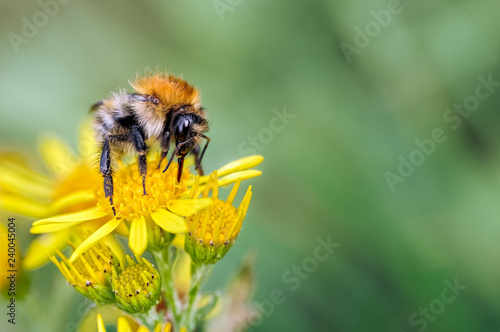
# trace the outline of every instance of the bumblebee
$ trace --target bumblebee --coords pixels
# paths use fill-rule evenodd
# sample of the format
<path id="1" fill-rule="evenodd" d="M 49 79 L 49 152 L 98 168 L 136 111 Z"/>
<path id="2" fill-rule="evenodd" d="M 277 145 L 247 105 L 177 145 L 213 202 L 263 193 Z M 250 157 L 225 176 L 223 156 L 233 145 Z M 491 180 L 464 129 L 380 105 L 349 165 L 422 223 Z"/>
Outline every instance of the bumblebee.
<path id="1" fill-rule="evenodd" d="M 94 120 L 94 128 L 96 139 L 100 144 L 101 153 L 100 158 L 100 172 L 104 179 L 104 188 L 105 196 L 109 197 L 111 205 L 113 205 L 112 151 L 120 156 L 132 151 L 138 154 L 138 164 L 143 186 L 143 194 L 146 195 L 145 181 L 147 172 L 146 152 L 151 144 L 159 143 L 162 150 L 158 168 L 160 168 L 163 160 L 167 157 L 171 143 L 175 144 L 175 149 L 172 153 L 163 172 L 167 170 L 176 155 L 178 160 L 178 166 L 177 182 L 181 178 L 185 156 L 190 152 L 194 154 L 196 168 L 199 174 L 203 175 L 201 163 L 210 140 L 204 133 L 208 131 L 208 123 L 206 113 L 200 102 L 199 92 L 192 86 L 180 78 L 162 73 L 151 73 L 143 75 L 138 75 L 130 84 L 136 93 L 129 94 L 124 90 L 120 90 L 109 97 L 94 104 L 90 111 L 95 113 Z M 203 138 L 207 141 L 200 155 L 200 145 Z"/>

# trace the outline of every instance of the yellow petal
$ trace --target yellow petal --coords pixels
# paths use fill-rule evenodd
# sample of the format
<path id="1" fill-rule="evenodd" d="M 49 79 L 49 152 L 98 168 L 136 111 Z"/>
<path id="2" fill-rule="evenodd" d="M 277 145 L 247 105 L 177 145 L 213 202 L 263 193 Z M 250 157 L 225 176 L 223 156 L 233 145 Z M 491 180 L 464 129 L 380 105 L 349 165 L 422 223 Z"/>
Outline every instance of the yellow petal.
<path id="1" fill-rule="evenodd" d="M 97 207 L 93 207 L 88 209 L 72 213 L 63 214 L 39 220 L 33 223 L 33 226 L 46 225 L 50 224 L 65 223 L 76 224 L 84 221 L 97 219 L 106 216 L 107 212 L 103 211 Z"/>
<path id="2" fill-rule="evenodd" d="M 244 180 L 256 177 L 261 175 L 262 173 L 261 171 L 255 170 L 247 170 L 245 171 L 237 172 L 221 178 L 219 178 L 218 183 L 219 186 L 223 186 L 232 183 L 236 182 L 239 179 Z"/>
<path id="3" fill-rule="evenodd" d="M 35 269 L 41 266 L 46 263 L 49 259 L 49 257 L 55 255 L 58 250 L 62 250 L 68 243 L 69 237 L 71 233 L 68 229 L 60 232 L 45 234 L 37 237 L 33 240 L 29 246 L 26 254 L 23 261 L 23 267 L 28 270 Z"/>
<path id="4" fill-rule="evenodd" d="M 119 258 L 117 259 L 121 261 L 125 256 L 125 253 L 122 246 L 119 241 L 117 241 L 113 234 L 110 234 L 102 238 L 101 242 L 105 244 L 108 248 L 109 247 L 114 257 Z M 116 228 L 115 231 L 116 233 Z"/>
<path id="5" fill-rule="evenodd" d="M 38 218 L 43 218 L 50 214 L 50 210 L 47 204 L 45 204 L 15 195 L 8 194 L 4 193 L 0 193 L 0 208 L 6 210 L 10 211 L 31 217 Z"/>
<path id="6" fill-rule="evenodd" d="M 222 176 L 239 171 L 245 170 L 256 166 L 260 164 L 264 159 L 264 157 L 260 155 L 253 155 L 247 157 L 241 158 L 226 165 L 217 170 L 219 176 Z"/>
<path id="7" fill-rule="evenodd" d="M 103 319 L 101 314 L 97 314 L 97 324 L 98 332 L 106 332 L 106 331 Z"/>
<path id="8" fill-rule="evenodd" d="M 169 211 L 162 209 L 158 209 L 152 213 L 151 212 L 151 216 L 155 222 L 157 224 L 163 229 L 168 232 L 176 234 L 183 233 L 187 232 L 187 226 L 184 218 L 177 215 Z"/>
<path id="9" fill-rule="evenodd" d="M 121 222 L 121 219 L 115 218 L 107 222 L 96 231 L 93 234 L 80 244 L 80 245 L 72 254 L 69 260 L 73 263 L 79 255 L 80 255 L 88 249 L 94 244 L 101 239 L 112 232 Z"/>
<path id="10" fill-rule="evenodd" d="M 119 317 L 118 320 L 117 327 L 117 331 L 120 332 L 132 332 L 132 329 L 126 318 L 122 317 Z"/>
<path id="11" fill-rule="evenodd" d="M 51 207 L 53 211 L 59 211 L 70 205 L 81 203 L 89 202 L 95 200 L 96 200 L 95 196 L 91 190 L 82 190 L 80 191 L 76 191 L 69 194 L 60 198 L 53 203 Z"/>
<path id="12" fill-rule="evenodd" d="M 149 329 L 144 326 L 140 326 L 137 330 L 136 332 L 149 332 Z"/>
<path id="13" fill-rule="evenodd" d="M 237 172 L 243 171 L 256 166 L 260 164 L 264 160 L 263 156 L 259 155 L 253 155 L 247 157 L 241 158 L 226 165 L 222 167 L 217 170 L 218 176 L 221 177 L 232 173 Z M 207 182 L 209 178 L 209 175 L 199 177 L 199 183 L 202 184 Z M 187 186 L 192 186 L 196 179 L 192 178 L 187 181 Z"/>
<path id="14" fill-rule="evenodd" d="M 29 231 L 34 234 L 49 233 L 58 231 L 75 226 L 83 222 L 98 219 L 108 215 L 106 212 L 101 211 L 98 207 L 88 209 L 73 213 L 65 214 L 43 219 L 36 221 L 32 224 L 33 226 Z"/>
<path id="15" fill-rule="evenodd" d="M 172 245 L 180 249 L 184 249 L 185 245 L 185 235 L 183 234 L 177 234 L 174 238 L 173 242 L 172 240 Z"/>
<path id="16" fill-rule="evenodd" d="M 124 223 L 120 223 L 118 227 L 116 228 L 114 232 L 124 237 L 128 238 L 130 233 L 130 231 L 126 224 Z"/>
<path id="17" fill-rule="evenodd" d="M 167 322 L 163 330 L 163 332 L 171 332 L 172 328 L 172 326 L 170 322 Z M 156 328 L 154 332 L 162 332 L 159 330 L 157 331 Z"/>
<path id="18" fill-rule="evenodd" d="M 145 218 L 141 215 L 140 217 L 134 219 L 131 225 L 129 239 L 129 246 L 136 256 L 140 256 L 146 250 L 147 246 L 148 237 L 147 236 L 147 230 Z"/>
<path id="19" fill-rule="evenodd" d="M 59 138 L 55 136 L 51 135 L 46 135 L 41 139 L 40 150 L 41 156 L 45 163 L 52 172 L 56 174 L 61 175 L 65 174 L 74 168 L 76 164 L 76 156 L 72 149 L 63 141 Z"/>
<path id="20" fill-rule="evenodd" d="M 244 180 L 260 176 L 263 172 L 256 170 L 246 170 L 244 171 L 236 172 L 218 179 L 217 186 L 224 186 L 233 183 L 237 182 L 239 180 Z M 208 184 L 204 184 L 198 187 L 197 193 L 193 195 L 192 193 L 186 192 L 181 195 L 181 198 L 185 198 L 191 196 L 196 197 L 206 189 Z M 200 177 L 200 183 L 202 182 L 202 178 L 207 177 L 204 181 L 205 183 L 209 181 L 209 176 Z M 193 185 L 195 180 L 192 179 Z M 216 172 L 212 173 L 213 174 Z"/>
<path id="21" fill-rule="evenodd" d="M 177 253 L 177 255 L 173 265 L 173 277 L 174 281 L 175 289 L 177 289 L 180 294 L 188 294 L 189 290 L 191 275 L 191 260 L 189 254 L 182 250 Z"/>
<path id="22" fill-rule="evenodd" d="M 33 196 L 43 198 L 51 197 L 53 194 L 53 189 L 54 183 L 46 178 L 22 167 L 16 167 L 3 161 L 0 165 L 0 186 L 4 192 L 5 191 L 18 194 L 22 194 L 22 196 Z"/>
<path id="23" fill-rule="evenodd" d="M 194 214 L 201 210 L 202 210 L 208 207 L 212 204 L 212 198 L 202 198 L 200 199 L 185 199 L 172 201 L 168 206 L 168 209 L 178 215 L 186 217 Z"/>
<path id="24" fill-rule="evenodd" d="M 6 159 L 6 158 L 0 155 L 0 164 L 5 168 L 16 171 L 16 173 L 25 178 L 33 182 L 39 183 L 44 185 L 51 186 L 53 185 L 54 181 L 46 176 L 39 173 L 35 172 L 29 167 L 27 163 L 23 163 L 23 162 L 10 159 Z"/>

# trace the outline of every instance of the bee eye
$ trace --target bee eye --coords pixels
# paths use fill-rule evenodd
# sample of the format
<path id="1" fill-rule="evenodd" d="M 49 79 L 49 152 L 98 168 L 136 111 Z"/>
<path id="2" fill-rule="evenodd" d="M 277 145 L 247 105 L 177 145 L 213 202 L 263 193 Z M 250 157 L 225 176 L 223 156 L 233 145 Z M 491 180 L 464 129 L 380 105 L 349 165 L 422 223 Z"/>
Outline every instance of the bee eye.
<path id="1" fill-rule="evenodd" d="M 149 101 L 156 105 L 158 105 L 160 102 L 161 101 L 157 98 L 153 96 L 150 96 L 149 99 Z"/>

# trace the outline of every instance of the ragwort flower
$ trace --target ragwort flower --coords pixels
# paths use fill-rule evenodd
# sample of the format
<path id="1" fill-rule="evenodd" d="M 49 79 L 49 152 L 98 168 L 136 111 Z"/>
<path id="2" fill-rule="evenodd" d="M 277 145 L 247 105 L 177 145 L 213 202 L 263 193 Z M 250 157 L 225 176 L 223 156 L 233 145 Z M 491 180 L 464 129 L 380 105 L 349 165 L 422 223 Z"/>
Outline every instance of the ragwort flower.
<path id="1" fill-rule="evenodd" d="M 206 208 L 212 204 L 212 199 L 207 197 L 200 198 L 188 197 L 195 177 L 187 171 L 183 172 L 181 180 L 177 182 L 177 166 L 173 165 L 164 173 L 154 167 L 158 164 L 158 153 L 153 152 L 149 157 L 148 169 L 151 169 L 146 178 L 146 189 L 149 195 L 143 195 L 141 178 L 136 163 L 120 167 L 114 174 L 114 194 L 113 198 L 116 215 L 113 215 L 112 207 L 105 195 L 102 186 L 98 186 L 94 194 L 97 199 L 97 206 L 79 211 L 47 218 L 34 222 L 31 232 L 36 233 L 53 232 L 79 225 L 83 222 L 91 222 L 102 225 L 73 252 L 70 261 L 74 261 L 78 256 L 98 241 L 115 230 L 119 226 L 125 224 L 130 231 L 129 238 L 129 246 L 136 255 L 141 255 L 149 245 L 153 248 L 166 241 L 162 235 L 162 229 L 169 234 L 187 233 L 187 227 L 184 217 L 188 217 Z M 224 184 L 231 183 L 239 179 L 244 179 L 258 176 L 262 172 L 248 169 L 260 163 L 264 159 L 260 156 L 250 156 L 227 165 L 219 170 L 224 176 L 219 181 Z M 209 177 L 205 176 L 198 179 L 198 185 L 206 183 Z"/>
<path id="2" fill-rule="evenodd" d="M 96 204 L 97 200 L 91 189 L 100 183 L 101 177 L 88 166 L 91 162 L 91 147 L 93 143 L 87 132 L 81 131 L 80 135 L 79 154 L 75 153 L 66 143 L 54 136 L 46 136 L 42 138 L 40 146 L 40 154 L 51 175 L 46 176 L 32 170 L 21 156 L 3 154 L 0 158 L 0 208 L 9 211 L 35 218 L 44 218 L 54 215 L 90 208 Z M 74 238 L 74 229 L 68 228 L 64 228 L 49 234 L 45 234 L 36 238 L 31 242 L 22 266 L 27 269 L 34 269 L 46 263 L 53 254 L 67 245 L 68 241 Z M 81 225 L 90 230 L 95 230 L 95 225 Z M 127 231 L 121 228 L 122 232 Z"/>
<path id="3" fill-rule="evenodd" d="M 218 185 L 219 187 L 216 170 L 211 176 L 203 191 L 202 197 L 206 198 L 211 190 L 212 194 L 213 204 L 208 208 L 197 213 L 187 219 L 189 232 L 186 236 L 185 247 L 186 252 L 188 252 L 195 263 L 200 263 L 213 264 L 222 258 L 228 251 L 235 241 L 240 232 L 251 198 L 252 194 L 250 185 L 238 208 L 234 208 L 232 204 L 240 185 L 241 179 L 237 180 L 226 201 L 223 201 L 218 198 Z M 192 196 L 194 197 L 198 191 L 198 183 L 195 183 L 192 189 Z"/>
<path id="4" fill-rule="evenodd" d="M 60 258 L 60 262 L 55 256 L 51 257 L 52 262 L 56 265 L 68 282 L 80 293 L 100 305 L 115 303 L 115 294 L 112 289 L 110 280 L 115 267 L 119 266 L 124 257 L 124 253 L 119 243 L 113 238 L 108 238 L 109 246 L 103 242 L 98 243 L 80 256 L 74 262 L 70 262 L 61 251 L 57 251 Z"/>

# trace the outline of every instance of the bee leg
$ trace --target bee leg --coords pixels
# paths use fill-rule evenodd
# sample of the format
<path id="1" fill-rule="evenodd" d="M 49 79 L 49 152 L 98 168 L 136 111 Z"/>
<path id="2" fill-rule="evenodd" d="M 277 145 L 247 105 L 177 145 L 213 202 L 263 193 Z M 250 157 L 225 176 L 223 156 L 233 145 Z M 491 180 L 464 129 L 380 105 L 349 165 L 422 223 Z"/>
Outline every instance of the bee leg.
<path id="1" fill-rule="evenodd" d="M 201 136 L 207 140 L 207 142 L 204 147 L 202 151 L 201 155 L 199 158 L 196 158 L 196 165 L 195 169 L 197 169 L 199 174 L 202 175 L 203 175 L 203 171 L 202 169 L 201 162 L 204 156 L 204 155 L 209 143 L 210 143 L 210 138 L 202 134 Z M 196 157 L 198 157 L 196 153 L 195 155 Z"/>
<path id="2" fill-rule="evenodd" d="M 195 158 L 195 164 L 197 168 L 198 174 L 201 176 L 205 175 L 201 166 L 200 154 L 200 150 L 199 145 L 196 145 L 192 150 L 192 152 Z"/>
<path id="3" fill-rule="evenodd" d="M 192 141 L 193 138 L 191 138 L 187 140 L 178 144 L 175 149 L 170 158 L 163 172 L 167 171 L 172 161 L 177 154 L 178 158 L 178 166 L 179 164 L 178 173 L 178 178 L 177 182 L 179 182 L 182 174 L 182 169 L 184 161 L 184 156 L 185 158 L 186 153 L 179 153 L 180 148 L 186 144 Z"/>
<path id="4" fill-rule="evenodd" d="M 110 151 L 109 138 L 106 138 L 103 143 L 101 156 L 100 161 L 100 171 L 104 179 L 104 187 L 105 197 L 109 197 L 109 200 L 114 214 L 116 217 L 116 212 L 113 203 L 113 184 L 111 164 Z"/>
<path id="5" fill-rule="evenodd" d="M 178 157 L 178 169 L 177 182 L 180 182 L 181 176 L 182 176 L 184 160 L 185 155 L 181 155 L 179 156 Z"/>
<path id="6" fill-rule="evenodd" d="M 166 131 L 163 136 L 160 145 L 162 149 L 162 150 L 159 163 L 157 169 L 160 169 L 163 159 L 165 159 L 168 153 L 170 146 L 170 132 L 168 131 Z"/>
<path id="7" fill-rule="evenodd" d="M 133 126 L 131 136 L 133 144 L 135 148 L 139 154 L 138 160 L 139 170 L 142 177 L 143 195 L 147 195 L 145 184 L 146 177 L 147 173 L 147 164 L 146 153 L 147 147 L 145 143 L 143 134 L 139 130 L 137 126 Z"/>

